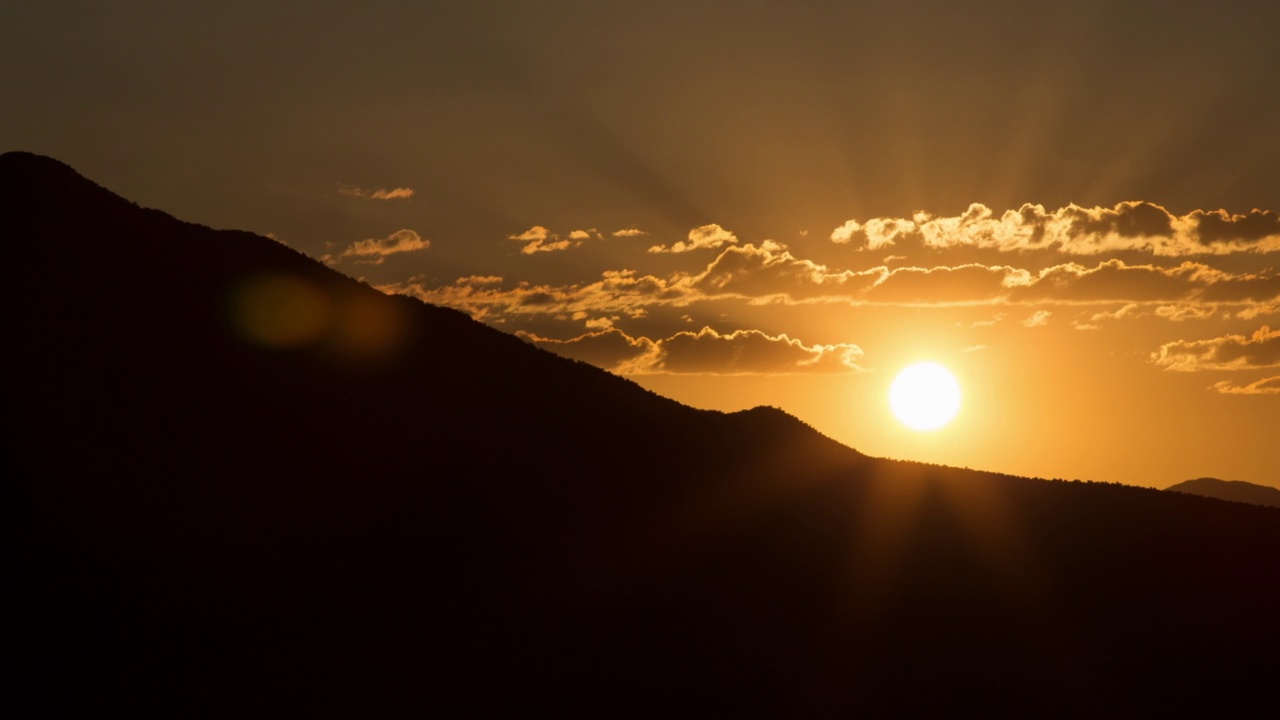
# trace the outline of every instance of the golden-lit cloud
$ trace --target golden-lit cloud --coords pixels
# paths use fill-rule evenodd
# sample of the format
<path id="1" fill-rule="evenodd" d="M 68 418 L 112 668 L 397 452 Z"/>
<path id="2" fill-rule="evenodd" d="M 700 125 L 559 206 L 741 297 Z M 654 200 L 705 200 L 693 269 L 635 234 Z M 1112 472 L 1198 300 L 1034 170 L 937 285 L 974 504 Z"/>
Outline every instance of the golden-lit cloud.
<path id="1" fill-rule="evenodd" d="M 659 353 L 658 344 L 644 337 L 632 337 L 615 328 L 609 327 L 566 340 L 542 338 L 534 334 L 521 331 L 516 334 L 532 343 L 562 356 L 581 361 L 621 374 L 644 374 L 653 366 Z"/>
<path id="2" fill-rule="evenodd" d="M 536 225 L 521 233 L 508 235 L 508 239 L 525 243 L 521 250 L 521 254 L 532 254 L 540 252 L 550 252 L 561 251 L 581 246 L 583 241 L 591 239 L 603 239 L 603 234 L 595 228 L 587 229 L 576 229 L 569 232 L 563 237 L 543 226 Z"/>
<path id="3" fill-rule="evenodd" d="M 383 189 L 369 190 L 351 186 L 341 186 L 338 191 L 342 195 L 355 198 L 377 200 L 396 200 L 412 198 L 415 194 L 414 189 L 407 187 L 399 187 L 391 189 Z"/>
<path id="4" fill-rule="evenodd" d="M 372 238 L 358 241 L 336 256 L 327 255 L 322 258 L 325 263 L 333 264 L 347 258 L 353 258 L 357 263 L 381 264 L 387 255 L 424 250 L 429 247 L 430 241 L 419 236 L 417 232 L 410 229 L 401 229 L 384 238 Z"/>
<path id="5" fill-rule="evenodd" d="M 1280 314 L 1280 302 L 1262 302 L 1260 303 L 1255 303 L 1237 311 L 1234 316 L 1241 319 L 1253 319 L 1263 315 Z"/>
<path id="6" fill-rule="evenodd" d="M 1152 362 L 1166 369 L 1185 372 L 1208 370 L 1242 370 L 1280 366 L 1280 329 L 1272 331 L 1268 326 L 1263 326 L 1250 336 L 1235 334 L 1195 341 L 1180 340 L 1164 344 L 1151 355 Z"/>
<path id="7" fill-rule="evenodd" d="M 1188 303 L 1163 305 L 1155 308 L 1154 314 L 1158 317 L 1174 321 L 1195 320 L 1207 319 L 1214 316 L 1217 310 L 1215 305 L 1203 305 Z"/>
<path id="8" fill-rule="evenodd" d="M 955 266 L 939 266 L 927 268 L 907 266 L 891 269 L 883 266 L 863 272 L 869 274 L 879 274 L 879 278 L 859 299 L 865 302 L 920 305 L 944 305 L 968 303 L 988 303 L 1003 300 L 1013 289 L 1033 282 L 1033 278 L 1027 271 L 1007 266 L 990 266 L 979 264 L 967 264 Z"/>
<path id="9" fill-rule="evenodd" d="M 1239 385 L 1228 380 L 1220 381 L 1213 384 L 1209 389 L 1222 394 L 1258 395 L 1267 394 L 1280 394 L 1280 376 L 1273 376 L 1255 381 L 1246 385 Z"/>
<path id="10" fill-rule="evenodd" d="M 509 239 L 525 243 L 521 250 L 521 254 L 531 254 L 539 252 L 550 252 L 568 249 L 574 242 L 570 240 L 561 238 L 542 226 L 534 226 L 524 232 L 517 234 L 508 235 Z"/>
<path id="11" fill-rule="evenodd" d="M 690 230 L 687 237 L 687 241 L 680 241 L 669 247 L 665 245 L 656 245 L 649 248 L 648 253 L 682 253 L 705 248 L 718 248 L 728 244 L 736 244 L 739 240 L 733 233 L 716 224 L 708 224 Z"/>
<path id="12" fill-rule="evenodd" d="M 616 230 L 611 233 L 611 237 L 624 238 L 647 236 L 647 232 L 638 228 L 632 227 Z"/>
<path id="13" fill-rule="evenodd" d="M 848 298 L 864 292 L 882 279 L 888 271 L 883 268 L 860 272 L 849 271 L 833 272 L 823 265 L 795 257 L 778 243 L 766 241 L 759 246 L 749 245 L 727 248 L 700 273 L 686 277 L 688 286 L 707 296 L 734 296 L 755 300 L 782 299 L 795 301 L 825 297 Z"/>
<path id="14" fill-rule="evenodd" d="M 1179 216 L 1154 203 L 1128 200 L 1111 208 L 1070 206 L 1049 212 L 1041 205 L 1026 204 L 997 216 L 991 208 L 976 202 L 959 216 L 939 217 L 921 211 L 908 218 L 874 218 L 864 221 L 850 220 L 830 232 L 831 241 L 873 251 L 889 246 L 913 243 L 936 249 L 960 247 L 992 248 L 1002 251 L 1050 250 L 1071 255 L 1094 255 L 1122 251 L 1137 251 L 1159 256 L 1219 255 L 1243 252 L 1267 253 L 1280 251 L 1280 212 L 1255 209 L 1245 214 L 1234 214 L 1221 210 L 1198 210 Z"/>
<path id="15" fill-rule="evenodd" d="M 678 332 L 669 337 L 653 340 L 643 337 L 633 337 L 615 328 L 608 328 L 565 340 L 546 339 L 529 333 L 518 333 L 527 340 L 563 356 L 584 361 L 621 374 L 754 374 L 845 373 L 862 371 L 857 363 L 864 353 L 857 345 L 847 343 L 809 346 L 784 334 L 771 336 L 757 330 L 739 330 L 725 335 L 705 326 L 698 332 Z"/>

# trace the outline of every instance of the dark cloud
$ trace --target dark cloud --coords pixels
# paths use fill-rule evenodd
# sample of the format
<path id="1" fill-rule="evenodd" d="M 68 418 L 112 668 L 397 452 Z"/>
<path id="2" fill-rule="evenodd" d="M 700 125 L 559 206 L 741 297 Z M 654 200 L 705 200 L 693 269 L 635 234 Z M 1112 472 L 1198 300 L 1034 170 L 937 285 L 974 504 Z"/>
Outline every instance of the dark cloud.
<path id="1" fill-rule="evenodd" d="M 1188 217 L 1193 219 L 1202 243 L 1210 244 L 1240 242 L 1260 244 L 1264 239 L 1280 237 L 1280 214 L 1275 211 L 1254 209 L 1243 215 L 1232 215 L 1223 210 L 1211 211 L 1193 211 Z"/>

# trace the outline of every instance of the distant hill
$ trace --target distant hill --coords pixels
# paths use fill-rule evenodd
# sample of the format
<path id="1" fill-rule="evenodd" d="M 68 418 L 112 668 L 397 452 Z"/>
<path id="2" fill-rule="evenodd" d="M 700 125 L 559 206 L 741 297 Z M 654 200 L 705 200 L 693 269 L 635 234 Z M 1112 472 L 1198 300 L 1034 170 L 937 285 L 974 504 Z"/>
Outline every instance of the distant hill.
<path id="1" fill-rule="evenodd" d="M 192 225 L 123 200 L 50 158 L 11 152 L 0 156 L 0 236 L 8 253 L 4 283 L 6 467 L 0 490 L 6 553 L 8 716 L 201 715 L 377 716 L 472 715 L 891 715 L 1138 716 L 1200 708 L 1224 715 L 1271 699 L 1280 637 L 1280 511 L 1128 486 L 1046 481 L 865 457 L 771 407 L 729 414 L 691 409 L 584 363 L 563 359 L 450 310 L 380 293 L 268 238 Z"/>
<path id="2" fill-rule="evenodd" d="M 1167 491 L 1184 493 L 1238 502 L 1275 507 L 1280 507 L 1280 489 L 1255 484 L 1242 481 L 1229 481 L 1207 477 L 1185 481 L 1166 488 Z"/>

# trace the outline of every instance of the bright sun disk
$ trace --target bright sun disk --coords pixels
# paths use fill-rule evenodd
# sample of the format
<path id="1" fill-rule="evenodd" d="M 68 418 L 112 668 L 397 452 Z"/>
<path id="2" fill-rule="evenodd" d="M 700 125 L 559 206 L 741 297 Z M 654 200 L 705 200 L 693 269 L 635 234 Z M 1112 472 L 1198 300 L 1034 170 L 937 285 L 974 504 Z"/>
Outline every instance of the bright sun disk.
<path id="1" fill-rule="evenodd" d="M 932 430 L 944 426 L 954 418 L 960 408 L 961 396 L 959 384 L 952 373 L 937 363 L 929 362 L 920 362 L 908 366 L 899 373 L 890 387 L 889 396 L 892 413 L 902 422 L 915 430 Z"/>

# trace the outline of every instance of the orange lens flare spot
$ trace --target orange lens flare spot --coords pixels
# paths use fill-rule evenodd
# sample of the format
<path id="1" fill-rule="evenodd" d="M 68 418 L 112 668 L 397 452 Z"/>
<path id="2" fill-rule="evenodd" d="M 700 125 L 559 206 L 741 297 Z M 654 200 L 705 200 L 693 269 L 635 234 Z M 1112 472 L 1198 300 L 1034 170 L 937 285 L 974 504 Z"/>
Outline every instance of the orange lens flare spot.
<path id="1" fill-rule="evenodd" d="M 299 278 L 288 276 L 265 276 L 252 279 L 234 291 L 231 300 L 232 322 L 244 339 L 257 344 L 277 348 L 294 347 L 315 342 L 323 335 L 331 323 L 332 309 L 326 295 L 312 283 Z"/>

